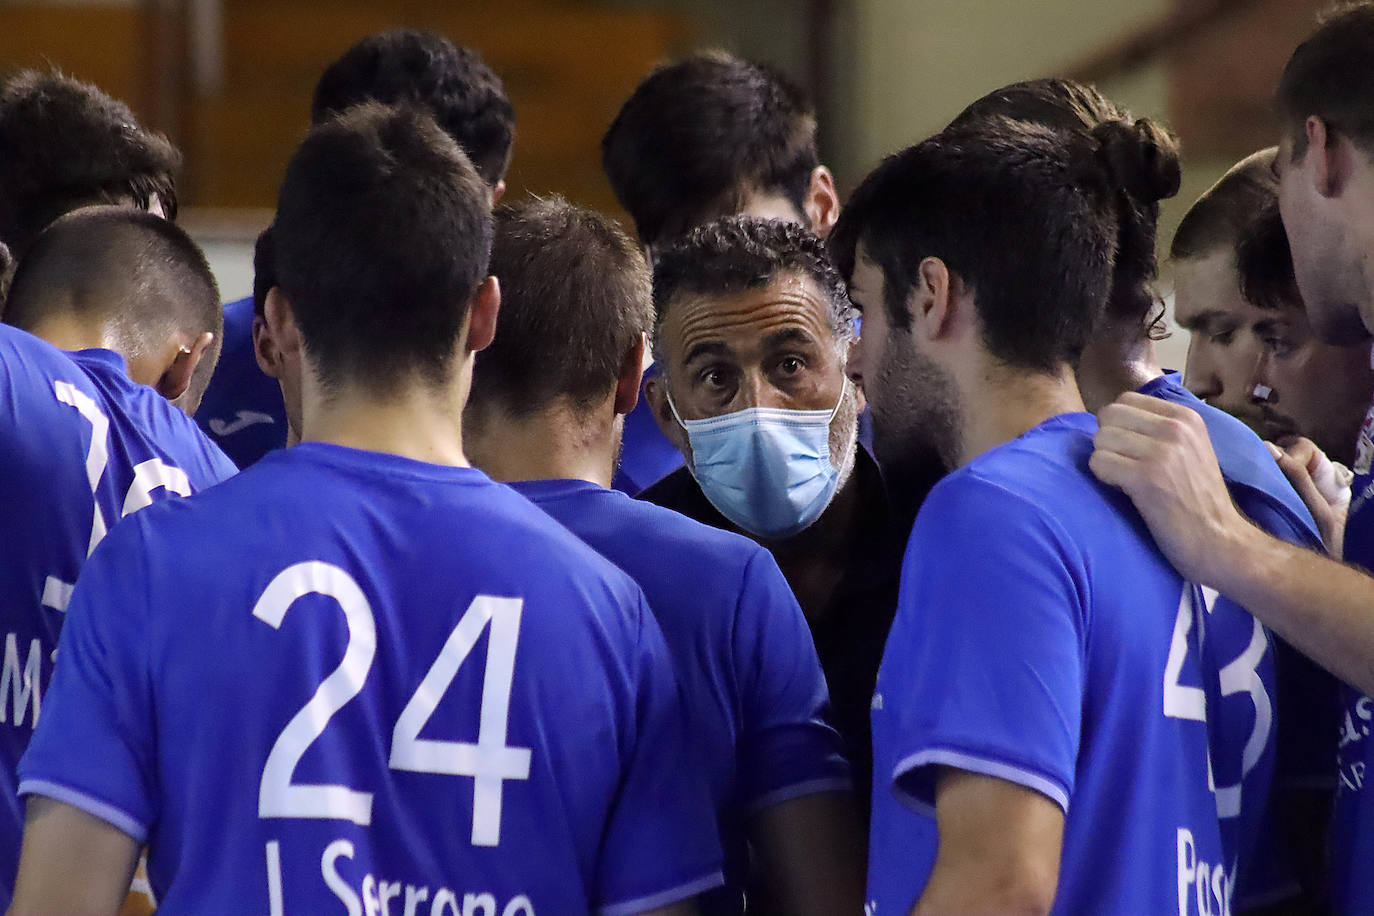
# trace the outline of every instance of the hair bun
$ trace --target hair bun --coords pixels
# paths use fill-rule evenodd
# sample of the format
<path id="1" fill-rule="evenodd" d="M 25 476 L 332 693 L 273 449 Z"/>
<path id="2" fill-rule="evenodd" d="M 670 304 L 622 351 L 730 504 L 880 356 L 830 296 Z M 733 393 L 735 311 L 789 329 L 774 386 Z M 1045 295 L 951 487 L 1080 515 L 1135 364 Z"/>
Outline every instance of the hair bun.
<path id="1" fill-rule="evenodd" d="M 1175 195 L 1180 188 L 1181 168 L 1177 141 L 1165 128 L 1145 117 L 1132 123 L 1124 120 L 1106 121 L 1095 126 L 1091 132 L 1098 145 L 1098 155 L 1113 179 L 1137 204 L 1152 204 Z"/>

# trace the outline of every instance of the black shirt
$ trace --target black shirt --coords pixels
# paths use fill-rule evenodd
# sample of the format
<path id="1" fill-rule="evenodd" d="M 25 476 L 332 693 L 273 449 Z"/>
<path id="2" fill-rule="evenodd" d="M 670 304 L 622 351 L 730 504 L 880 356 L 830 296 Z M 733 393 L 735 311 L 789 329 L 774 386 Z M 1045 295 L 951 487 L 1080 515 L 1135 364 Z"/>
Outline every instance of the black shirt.
<path id="1" fill-rule="evenodd" d="M 868 808 L 872 774 L 870 707 L 886 640 L 895 613 L 901 566 L 908 532 L 901 530 L 892 513 L 878 466 L 865 449 L 859 447 L 851 482 L 857 489 L 856 525 L 845 549 L 844 571 L 826 607 L 804 608 L 830 692 L 834 723 L 843 738 L 864 811 Z M 748 536 L 712 506 L 687 468 L 681 468 L 639 494 L 640 498 L 677 511 L 701 523 Z"/>

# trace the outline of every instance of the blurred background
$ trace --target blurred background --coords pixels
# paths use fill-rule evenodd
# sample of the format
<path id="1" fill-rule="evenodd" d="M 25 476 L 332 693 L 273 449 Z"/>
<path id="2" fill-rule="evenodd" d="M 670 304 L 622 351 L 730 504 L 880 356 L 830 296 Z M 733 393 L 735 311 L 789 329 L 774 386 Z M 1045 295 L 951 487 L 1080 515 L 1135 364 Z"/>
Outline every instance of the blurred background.
<path id="1" fill-rule="evenodd" d="M 599 138 L 624 98 L 654 64 L 698 46 L 717 46 L 781 67 L 811 91 L 819 110 L 823 157 L 846 192 L 883 156 L 936 131 L 976 96 L 1015 80 L 1060 74 L 1091 82 L 1139 115 L 1163 119 L 1182 137 L 1185 167 L 1183 191 L 1166 207 L 1160 241 L 1164 251 L 1186 206 L 1233 162 L 1278 138 L 1269 100 L 1282 66 L 1327 0 L 0 0 L 0 71 L 54 65 L 129 102 L 144 123 L 167 133 L 187 155 L 181 188 L 185 224 L 209 251 L 226 300 L 246 295 L 251 286 L 251 241 L 268 220 L 285 162 L 307 126 L 310 94 L 323 67 L 364 34 L 400 24 L 433 29 L 479 51 L 502 77 L 516 109 L 517 135 L 508 184 L 512 195 L 558 191 L 579 203 L 620 215 L 600 169 Z M 1179 332 L 1163 345 L 1167 363 L 1181 366 L 1185 337 Z"/>

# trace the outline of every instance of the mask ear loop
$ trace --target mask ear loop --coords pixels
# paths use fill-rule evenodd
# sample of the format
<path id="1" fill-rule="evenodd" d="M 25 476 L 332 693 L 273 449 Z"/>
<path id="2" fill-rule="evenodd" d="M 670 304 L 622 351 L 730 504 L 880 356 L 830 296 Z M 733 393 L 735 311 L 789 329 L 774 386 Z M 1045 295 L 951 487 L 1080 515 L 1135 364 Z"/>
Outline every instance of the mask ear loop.
<path id="1" fill-rule="evenodd" d="M 688 431 L 684 421 L 681 418 L 674 404 L 671 394 L 665 381 L 664 389 L 666 399 L 672 414 L 675 420 L 684 431 Z"/>
<path id="2" fill-rule="evenodd" d="M 826 423 L 832 423 L 834 419 L 849 393 L 852 383 L 849 377 L 845 375 L 841 394 Z"/>

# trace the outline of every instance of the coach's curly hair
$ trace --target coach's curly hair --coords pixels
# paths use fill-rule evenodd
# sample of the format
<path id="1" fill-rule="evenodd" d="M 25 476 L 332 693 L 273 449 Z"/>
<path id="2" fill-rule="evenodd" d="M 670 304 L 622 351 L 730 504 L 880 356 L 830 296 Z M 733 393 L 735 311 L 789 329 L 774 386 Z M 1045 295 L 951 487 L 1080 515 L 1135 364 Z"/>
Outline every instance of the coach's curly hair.
<path id="1" fill-rule="evenodd" d="M 174 178 L 183 158 L 165 136 L 142 128 L 128 106 L 93 86 L 55 71 L 26 70 L 16 73 L 0 84 L 0 203 L 0 238 L 18 258 L 46 225 L 67 212 L 85 205 L 127 202 L 146 210 L 156 200 L 168 218 L 175 218 L 177 204 Z"/>
<path id="2" fill-rule="evenodd" d="M 663 252 L 655 264 L 653 286 L 655 312 L 654 349 L 656 359 L 663 360 L 659 349 L 660 329 L 671 304 L 680 294 L 728 295 L 765 286 L 782 275 L 799 275 L 810 279 L 827 295 L 831 327 L 838 343 L 851 339 L 853 310 L 843 278 L 828 256 L 824 243 L 806 228 L 795 222 L 730 215 L 694 229 Z"/>

